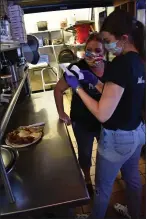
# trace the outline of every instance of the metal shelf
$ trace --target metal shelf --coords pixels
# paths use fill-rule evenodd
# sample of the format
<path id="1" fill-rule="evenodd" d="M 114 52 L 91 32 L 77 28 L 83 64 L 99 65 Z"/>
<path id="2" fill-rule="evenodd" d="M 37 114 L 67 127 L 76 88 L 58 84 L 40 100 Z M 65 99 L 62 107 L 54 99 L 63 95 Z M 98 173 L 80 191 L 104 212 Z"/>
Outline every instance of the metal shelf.
<path id="1" fill-rule="evenodd" d="M 20 45 L 19 41 L 16 41 L 11 40 L 7 41 L 1 41 L 0 44 L 0 52 L 7 51 L 19 48 L 20 46 Z"/>
<path id="2" fill-rule="evenodd" d="M 63 44 L 51 44 L 53 45 L 48 45 L 41 47 L 39 47 L 39 49 L 46 48 L 59 47 L 65 45 Z M 87 45 L 84 43 L 82 44 L 64 44 L 67 46 L 80 47 Z"/>
<path id="3" fill-rule="evenodd" d="M 2 119 L 0 126 L 0 143 L 4 134 L 8 123 L 14 108 L 18 98 L 23 86 L 27 76 L 28 75 L 28 71 L 27 71 L 23 73 L 25 74 L 24 75 L 23 78 L 20 83 L 10 103 L 5 114 Z"/>
<path id="4" fill-rule="evenodd" d="M 1 122 L 0 127 L 0 150 L 1 148 L 1 141 L 6 129 L 8 123 L 12 114 L 13 110 L 15 106 L 21 91 L 25 81 L 28 74 L 28 71 L 25 71 L 22 79 L 12 99 L 9 105 Z M 10 203 L 14 203 L 15 202 L 15 198 L 12 191 L 8 177 L 6 171 L 1 154 L 1 149 L 0 152 L 0 174 L 2 178 L 2 182 L 3 182 L 8 199 Z"/>
<path id="5" fill-rule="evenodd" d="M 47 33 L 52 32 L 61 31 L 61 29 L 49 29 L 51 30 L 39 31 L 32 33 L 27 33 L 30 34 L 36 34 Z"/>
<path id="6" fill-rule="evenodd" d="M 79 25 L 90 24 L 92 24 L 96 21 L 90 20 L 92 21 L 88 20 L 80 20 L 82 21 L 77 21 L 75 24 L 65 28 L 64 31 L 71 32 L 76 32 L 75 27 Z"/>

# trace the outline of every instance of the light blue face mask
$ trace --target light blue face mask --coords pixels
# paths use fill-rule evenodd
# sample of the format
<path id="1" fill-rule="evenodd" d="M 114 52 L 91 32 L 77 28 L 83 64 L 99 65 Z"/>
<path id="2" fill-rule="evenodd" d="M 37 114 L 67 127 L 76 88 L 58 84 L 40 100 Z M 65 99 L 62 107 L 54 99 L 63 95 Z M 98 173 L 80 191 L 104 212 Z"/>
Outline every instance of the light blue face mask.
<path id="1" fill-rule="evenodd" d="M 122 51 L 122 47 L 117 47 L 117 43 L 118 41 L 110 43 L 105 43 L 104 45 L 107 51 L 112 53 L 115 54 L 119 55 Z"/>

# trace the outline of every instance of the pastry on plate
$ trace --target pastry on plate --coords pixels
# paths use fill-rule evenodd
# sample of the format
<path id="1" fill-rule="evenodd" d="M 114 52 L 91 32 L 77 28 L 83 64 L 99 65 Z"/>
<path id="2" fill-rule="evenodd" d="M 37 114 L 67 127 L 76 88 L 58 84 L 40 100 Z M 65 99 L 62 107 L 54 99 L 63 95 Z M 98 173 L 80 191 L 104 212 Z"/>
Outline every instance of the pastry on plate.
<path id="1" fill-rule="evenodd" d="M 21 146 L 21 145 L 23 146 L 27 146 L 36 142 L 42 137 L 43 133 L 43 127 L 40 126 L 36 127 L 38 126 L 31 127 L 33 126 L 28 127 L 30 126 L 22 126 L 13 131 L 9 133 L 8 134 L 6 138 L 6 143 L 13 146 L 18 146 L 16 145 Z"/>

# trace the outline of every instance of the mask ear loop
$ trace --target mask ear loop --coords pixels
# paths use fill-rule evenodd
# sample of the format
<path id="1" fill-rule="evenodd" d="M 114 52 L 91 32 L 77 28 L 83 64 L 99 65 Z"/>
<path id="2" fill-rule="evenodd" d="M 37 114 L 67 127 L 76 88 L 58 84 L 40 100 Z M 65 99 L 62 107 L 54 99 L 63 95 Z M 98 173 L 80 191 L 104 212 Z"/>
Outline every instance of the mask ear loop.
<path id="1" fill-rule="evenodd" d="M 122 54 L 124 54 L 124 51 L 125 45 L 127 42 L 127 40 L 125 40 L 123 41 L 122 50 Z"/>

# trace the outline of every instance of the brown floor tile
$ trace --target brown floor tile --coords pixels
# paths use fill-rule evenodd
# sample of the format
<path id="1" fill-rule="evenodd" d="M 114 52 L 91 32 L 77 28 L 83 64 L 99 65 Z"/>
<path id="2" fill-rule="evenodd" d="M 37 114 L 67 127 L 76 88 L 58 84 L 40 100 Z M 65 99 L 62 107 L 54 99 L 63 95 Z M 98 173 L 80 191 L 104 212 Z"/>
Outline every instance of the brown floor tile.
<path id="1" fill-rule="evenodd" d="M 117 203 L 126 204 L 125 199 L 125 192 L 123 191 L 119 191 L 114 193 L 111 195 L 111 196 L 109 204 L 106 215 L 106 218 L 114 218 L 112 219 L 122 218 L 119 214 L 118 215 L 116 211 L 115 211 L 113 206 Z"/>
<path id="2" fill-rule="evenodd" d="M 120 170 L 116 178 L 118 180 L 120 180 L 122 177 Z"/>
<path id="3" fill-rule="evenodd" d="M 146 179 L 144 175 L 141 175 L 142 186 L 143 185 L 147 184 L 146 183 Z"/>
<path id="4" fill-rule="evenodd" d="M 124 182 L 122 180 L 118 180 L 114 182 L 112 193 L 124 190 Z"/>
<path id="5" fill-rule="evenodd" d="M 145 159 L 141 157 L 139 161 L 139 165 L 144 164 L 146 163 Z"/>
<path id="6" fill-rule="evenodd" d="M 95 168 L 97 167 L 93 166 L 92 166 L 90 170 L 90 175 L 92 175 L 90 176 L 95 175 Z"/>
<path id="7" fill-rule="evenodd" d="M 82 207 L 78 207 L 76 208 L 75 209 L 75 213 L 78 214 L 83 214 L 83 210 Z"/>
<path id="8" fill-rule="evenodd" d="M 90 204 L 82 206 L 84 214 L 90 213 L 92 208 L 92 204 Z"/>
<path id="9" fill-rule="evenodd" d="M 143 185 L 142 190 L 142 196 L 146 197 L 146 185 Z"/>
<path id="10" fill-rule="evenodd" d="M 146 172 L 146 165 L 145 164 L 141 164 L 140 166 L 139 164 L 139 169 L 142 174 L 145 174 Z"/>

